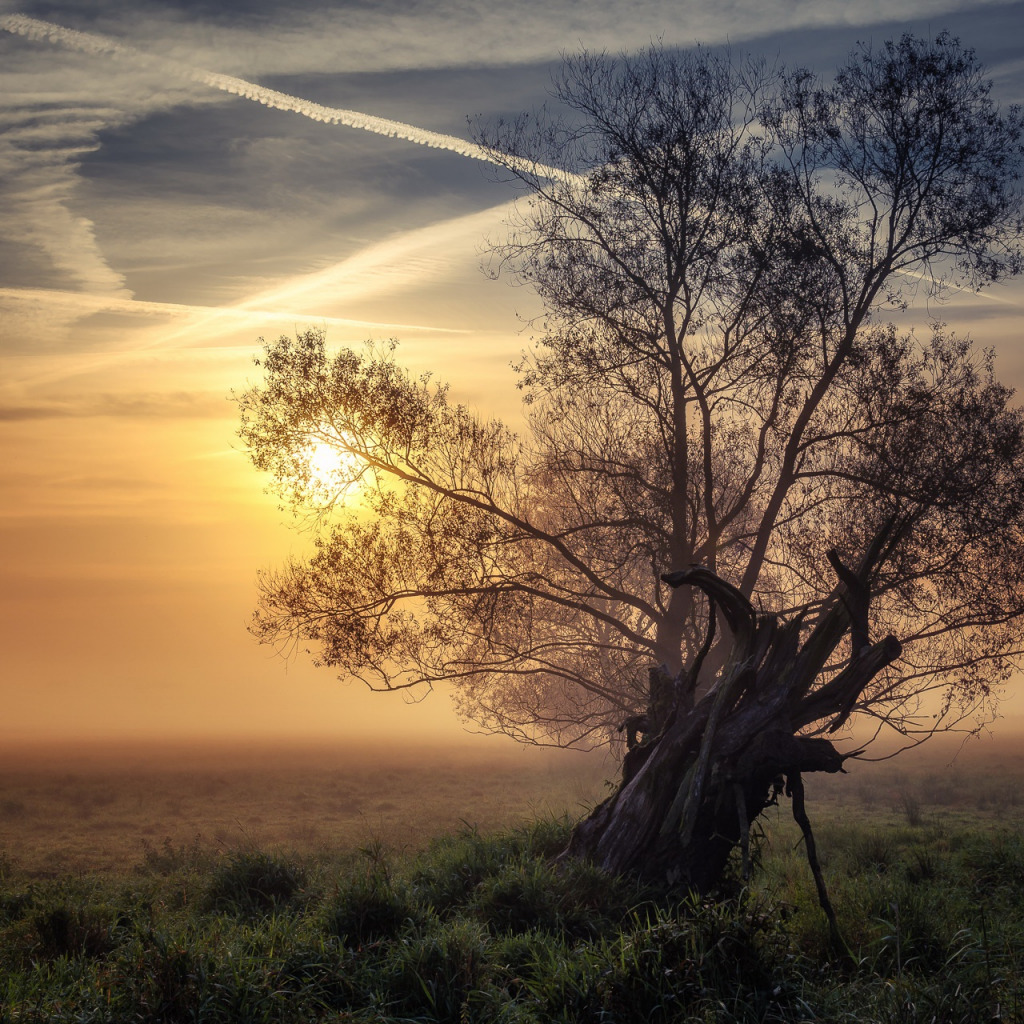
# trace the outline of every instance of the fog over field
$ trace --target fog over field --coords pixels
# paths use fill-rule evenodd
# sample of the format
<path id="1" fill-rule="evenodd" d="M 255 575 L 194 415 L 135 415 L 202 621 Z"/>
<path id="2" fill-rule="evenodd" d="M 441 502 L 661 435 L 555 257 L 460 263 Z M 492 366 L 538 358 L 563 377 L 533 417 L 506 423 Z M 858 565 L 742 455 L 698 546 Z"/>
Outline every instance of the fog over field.
<path id="1" fill-rule="evenodd" d="M 396 849 L 421 849 L 435 836 L 470 826 L 488 832 L 534 818 L 567 814 L 576 817 L 602 797 L 604 779 L 614 776 L 615 766 L 608 757 L 549 750 L 524 751 L 507 742 L 499 746 L 382 745 L 356 741 L 348 744 L 223 744 L 34 746 L 0 753 L 0 852 L 24 870 L 44 874 L 66 871 L 121 871 L 143 862 L 168 846 L 224 853 L 239 848 L 292 850 L 306 855 L 329 851 L 353 851 L 376 840 Z"/>
<path id="2" fill-rule="evenodd" d="M 425 848 L 434 837 L 474 827 L 485 833 L 539 818 L 567 816 L 574 821 L 608 794 L 607 782 L 618 777 L 618 761 L 606 753 L 521 748 L 506 740 L 472 745 L 382 744 L 363 741 L 301 744 L 226 742 L 15 745 L 0 753 L 0 853 L 21 871 L 43 878 L 67 872 L 120 872 L 190 850 L 218 856 L 246 849 L 276 850 L 306 857 L 356 851 L 375 841 L 407 854 Z M 860 822 L 873 827 L 916 825 L 945 830 L 974 826 L 1018 828 L 1024 809 L 1024 753 L 1019 735 L 981 738 L 962 747 L 949 736 L 902 757 L 898 765 L 849 762 L 849 775 L 809 777 L 808 798 L 816 828 Z M 786 807 L 767 816 L 786 835 L 794 828 Z"/>

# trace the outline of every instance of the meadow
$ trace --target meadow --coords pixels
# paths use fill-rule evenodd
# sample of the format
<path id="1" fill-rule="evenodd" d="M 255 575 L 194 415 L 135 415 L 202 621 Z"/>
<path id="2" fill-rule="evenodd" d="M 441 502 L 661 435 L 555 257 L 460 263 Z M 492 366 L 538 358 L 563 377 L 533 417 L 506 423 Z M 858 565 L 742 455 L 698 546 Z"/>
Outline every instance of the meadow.
<path id="1" fill-rule="evenodd" d="M 557 750 L 526 749 L 510 743 L 442 747 L 318 741 L 301 745 L 214 743 L 29 748 L 0 754 L 0 851 L 34 878 L 71 873 L 117 873 L 143 861 L 148 851 L 167 845 L 195 845 L 214 856 L 238 849 L 265 848 L 313 857 L 321 852 L 352 850 L 373 841 L 397 850 L 419 850 L 437 835 L 458 829 L 465 822 L 486 831 L 540 816 L 578 813 L 601 797 L 603 782 L 616 768 L 607 758 Z"/>
<path id="2" fill-rule="evenodd" d="M 951 746 L 808 781 L 808 804 L 824 869 L 850 955 L 840 958 L 832 948 L 787 803 L 766 815 L 752 884 L 729 879 L 718 900 L 702 902 L 605 877 L 586 865 L 554 866 L 572 820 L 603 795 L 615 764 L 605 757 L 496 746 L 388 749 L 360 746 L 142 748 L 9 752 L 0 759 L 0 1021 L 737 1021 L 1024 1022 L 1024 754 L 1016 741 L 988 740 L 953 758 Z"/>

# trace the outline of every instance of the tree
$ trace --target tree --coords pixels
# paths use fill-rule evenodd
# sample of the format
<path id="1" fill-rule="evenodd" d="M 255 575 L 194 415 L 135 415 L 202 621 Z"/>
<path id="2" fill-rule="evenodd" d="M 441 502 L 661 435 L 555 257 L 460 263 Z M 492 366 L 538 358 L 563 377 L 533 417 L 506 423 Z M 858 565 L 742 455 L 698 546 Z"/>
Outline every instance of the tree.
<path id="1" fill-rule="evenodd" d="M 254 629 L 262 641 L 315 645 L 321 662 L 388 690 L 451 681 L 463 713 L 489 728 L 537 742 L 609 741 L 624 723 L 629 740 L 620 788 L 576 829 L 568 854 L 707 890 L 759 812 L 785 788 L 804 827 L 801 772 L 841 770 L 845 758 L 827 737 L 857 713 L 918 739 L 984 709 L 1016 663 L 1024 604 L 1024 421 L 986 354 L 934 324 L 927 341 L 883 321 L 885 310 L 904 311 L 915 292 L 984 287 L 1020 271 L 1022 113 L 997 110 L 973 53 L 947 35 L 859 48 L 831 82 L 701 50 L 675 54 L 656 47 L 624 59 L 587 54 L 566 60 L 554 92 L 566 117 L 540 115 L 494 126 L 480 140 L 526 193 L 507 242 L 495 250 L 495 267 L 536 288 L 546 308 L 536 345 L 519 367 L 529 424 L 523 437 L 449 402 L 445 389 L 401 371 L 389 350 L 330 353 L 316 331 L 267 346 L 264 383 L 241 396 L 242 437 L 256 466 L 272 473 L 286 502 L 316 514 L 316 553 L 264 578 Z M 315 446 L 329 445 L 352 459 L 326 476 L 313 468 Z M 356 476 L 363 510 L 343 509 Z"/>

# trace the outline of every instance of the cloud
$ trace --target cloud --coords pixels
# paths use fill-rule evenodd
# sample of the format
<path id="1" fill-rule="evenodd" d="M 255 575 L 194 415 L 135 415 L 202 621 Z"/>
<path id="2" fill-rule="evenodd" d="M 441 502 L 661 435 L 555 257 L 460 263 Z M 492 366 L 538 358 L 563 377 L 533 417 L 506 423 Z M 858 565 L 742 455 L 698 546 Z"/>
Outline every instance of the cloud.
<path id="1" fill-rule="evenodd" d="M 232 353 L 253 349 L 257 335 L 273 337 L 312 325 L 366 335 L 456 336 L 467 333 L 456 327 L 381 322 L 326 315 L 316 307 L 326 299 L 312 286 L 301 287 L 302 276 L 267 293 L 253 296 L 247 303 L 228 307 L 208 307 L 144 301 L 115 296 L 46 289 L 0 289 L 0 314 L 3 318 L 5 337 L 0 392 L 7 396 L 0 419 L 53 418 L 68 415 L 114 415 L 109 401 L 102 407 L 48 398 L 40 402 L 24 400 L 27 393 L 67 380 L 95 375 L 150 362 L 158 355 L 182 352 L 192 364 L 208 358 L 223 361 Z M 307 300 L 311 305 L 302 312 L 290 307 L 264 308 L 260 298 L 271 300 L 276 296 Z M 311 276 L 324 281 L 331 271 L 321 271 Z M 120 346 L 111 346 L 110 338 L 122 339 Z"/>
<path id="2" fill-rule="evenodd" d="M 79 183 L 78 162 L 95 147 L 99 131 L 165 105 L 172 78 L 188 84 L 190 101 L 199 101 L 197 86 L 232 93 L 324 123 L 351 126 L 480 159 L 470 142 L 403 123 L 321 104 L 169 57 L 148 55 L 116 39 L 66 28 L 20 15 L 0 16 L 0 28 L 35 39 L 49 40 L 72 50 L 70 70 L 60 65 L 64 101 L 43 117 L 36 116 L 46 105 L 43 83 L 17 116 L 0 108 L 17 128 L 0 147 L 0 173 L 18 164 L 14 234 L 44 250 L 68 278 L 63 289 L 10 289 L 0 292 L 0 302 L 14 311 L 4 324 L 9 336 L 25 347 L 34 343 L 33 331 L 55 342 L 93 351 L 39 371 L 32 382 L 58 379 L 137 359 L 156 349 L 214 343 L 234 332 L 272 333 L 312 322 L 390 332 L 433 331 L 456 334 L 452 328 L 345 317 L 347 307 L 357 311 L 369 300 L 402 295 L 446 278 L 500 218 L 506 204 L 416 230 L 397 233 L 319 271 L 289 276 L 225 307 L 131 301 L 123 278 L 103 260 L 91 222 L 73 212 L 71 193 Z M 626 45 L 639 24 L 665 20 L 669 7 L 653 0 L 629 0 L 615 9 L 589 5 L 581 22 L 573 22 L 575 6 L 527 1 L 513 12 L 521 21 L 512 33 L 509 11 L 495 4 L 431 5 L 429 10 L 375 4 L 369 11 L 345 10 L 347 46 L 334 46 L 335 70 L 371 50 L 386 69 L 407 46 L 434 44 L 448 54 L 461 33 L 479 37 L 481 62 L 502 36 L 508 44 L 502 60 L 523 56 L 525 28 L 562 21 L 560 32 L 583 27 L 597 36 L 617 25 L 616 48 Z M 161 53 L 181 53 L 205 33 L 200 52 L 231 62 L 287 61 L 268 57 L 299 37 L 320 46 L 324 37 L 340 38 L 341 15 L 309 10 L 276 33 L 263 24 L 259 40 L 242 29 L 178 20 L 161 44 Z M 745 1 L 693 9 L 693 31 L 714 42 L 726 22 L 739 17 L 752 32 L 757 23 L 776 31 L 790 24 L 879 21 L 883 9 L 868 3 L 826 6 L 771 0 L 763 9 Z M 123 328 L 127 316 L 139 316 L 145 323 L 132 325 L 132 351 L 95 351 L 104 327 Z M 962 9 L 954 0 L 901 0 L 884 11 L 894 17 Z M 107 29 L 129 31 L 133 40 L 155 40 L 152 21 L 107 15 Z M 79 84 L 72 78 L 76 53 L 92 72 Z M 549 48 L 558 34 L 553 30 L 538 45 Z M 374 43 L 387 30 L 394 46 Z M 151 276 L 171 277 L 160 268 L 148 268 Z M 72 104 L 69 84 L 81 85 Z M 132 97 L 111 100 L 131 86 Z M 80 98 L 100 89 L 92 103 Z"/>
<path id="3" fill-rule="evenodd" d="M 18 422 L 49 419 L 70 419 L 104 417 L 141 419 L 224 418 L 231 414 L 225 395 L 212 392 L 154 392 L 147 394 L 103 394 L 73 395 L 17 404 L 0 404 L 0 422 Z"/>
<path id="4" fill-rule="evenodd" d="M 120 355 L 127 360 L 153 350 L 196 345 L 202 339 L 222 338 L 226 329 L 247 328 L 267 334 L 291 331 L 306 324 L 365 328 L 375 334 L 414 333 L 450 336 L 467 334 L 466 330 L 452 326 L 381 322 L 336 315 L 354 303 L 364 303 L 379 297 L 405 295 L 417 288 L 434 287 L 468 262 L 466 254 L 474 254 L 482 236 L 501 222 L 510 207 L 507 201 L 484 210 L 396 234 L 387 239 L 368 245 L 354 255 L 313 272 L 291 275 L 280 282 L 261 289 L 228 306 L 215 308 L 185 307 L 187 314 L 137 334 L 133 352 Z M 165 305 L 128 302 L 121 307 L 125 312 L 150 304 L 156 313 Z M 117 360 L 118 354 L 112 352 L 108 358 Z"/>
<path id="5" fill-rule="evenodd" d="M 190 332 L 197 326 L 218 323 L 238 327 L 259 329 L 262 324 L 287 320 L 301 322 L 313 320 L 330 325 L 365 328 L 376 331 L 396 330 L 435 333 L 463 333 L 457 328 L 328 316 L 312 307 L 302 310 L 285 305 L 277 308 L 257 308 L 289 296 L 307 298 L 318 290 L 318 282 L 328 281 L 342 273 L 350 260 L 335 267 L 293 279 L 290 285 L 276 287 L 232 305 L 218 307 L 142 300 L 116 295 L 101 295 L 54 289 L 24 288 L 0 288 L 0 304 L 28 306 L 29 317 L 34 323 L 45 308 L 54 311 L 64 310 L 70 320 L 105 313 L 150 319 L 162 319 L 169 322 L 186 321 L 182 329 Z M 416 237 L 392 243 L 384 251 L 395 254 L 427 244 L 424 239 L 432 237 L 430 228 L 408 233 Z"/>
<path id="6" fill-rule="evenodd" d="M 442 149 L 467 158 L 491 164 L 506 162 L 506 157 L 498 160 L 491 150 L 457 137 L 420 128 L 406 123 L 346 109 L 326 106 L 232 76 L 195 67 L 185 63 L 147 54 L 112 39 L 71 29 L 22 15 L 0 16 L 0 29 L 31 39 L 52 42 L 95 56 L 109 55 L 159 69 L 171 76 L 184 77 L 215 89 L 277 109 L 294 113 L 325 124 L 346 126 L 432 148 Z M 576 178 L 558 169 L 525 163 L 528 170 L 553 178 Z"/>
<path id="7" fill-rule="evenodd" d="M 1019 103 L 1024 99 L 1024 86 L 1022 86 L 1022 76 L 1024 76 L 1024 57 L 1015 57 L 993 65 L 988 69 L 989 77 L 1010 94 L 1007 98 L 1010 102 Z"/>
<path id="8" fill-rule="evenodd" d="M 0 112 L 0 194 L 4 207 L 4 235 L 45 254 L 57 276 L 89 293 L 128 296 L 124 278 L 109 266 L 98 246 L 92 221 L 72 211 L 72 196 L 78 184 L 77 165 L 82 156 L 97 147 L 97 130 L 117 119 L 109 110 L 79 109 L 46 110 L 30 104 L 19 109 L 9 102 Z"/>
<path id="9" fill-rule="evenodd" d="M 207 90 L 186 82 L 173 89 L 159 84 L 150 71 L 120 67 L 91 55 L 63 54 L 59 60 L 40 60 L 36 47 L 26 48 L 0 32 L 0 163 L 0 207 L 3 215 L 0 259 L 6 284 L 27 283 L 73 288 L 92 294 L 126 297 L 130 294 L 123 275 L 111 266 L 100 246 L 93 221 L 83 214 L 81 163 L 100 147 L 101 132 L 123 125 L 154 108 L 173 106 L 186 98 L 194 104 L 203 102 Z"/>
<path id="10" fill-rule="evenodd" d="M 143 53 L 116 40 L 68 28 L 22 15 L 0 16 L 0 29 L 34 40 L 51 42 L 94 56 L 113 56 L 157 68 L 170 75 L 185 77 L 210 87 L 278 109 L 294 112 L 323 123 L 345 125 L 435 148 L 447 149 L 469 158 L 491 162 L 490 154 L 483 148 L 456 137 L 420 129 L 408 124 L 344 109 L 328 107 L 232 76 L 193 67 L 185 63 Z"/>
<path id="11" fill-rule="evenodd" d="M 488 0 L 437 0 L 413 5 L 404 0 L 378 0 L 365 4 L 325 4 L 320 0 L 286 5 L 267 5 L 258 11 L 248 2 L 245 19 L 221 13 L 203 18 L 202 7 L 165 5 L 155 12 L 150 6 L 128 15 L 119 9 L 104 15 L 100 7 L 95 23 L 119 34 L 130 34 L 137 46 L 171 53 L 176 59 L 224 68 L 241 75 L 323 72 L 365 72 L 538 63 L 556 60 L 562 51 L 585 47 L 615 52 L 643 47 L 656 37 L 678 46 L 745 41 L 789 31 L 834 27 L 848 28 L 913 20 L 925 22 L 960 12 L 973 12 L 1010 5 L 1014 0 L 717 0 L 691 0 L 683 6 L 676 0 L 516 0 L 515 4 Z"/>
<path id="12" fill-rule="evenodd" d="M 362 300 L 385 294 L 400 294 L 415 286 L 424 286 L 446 274 L 455 260 L 475 250 L 485 233 L 499 224 L 509 211 L 510 203 L 504 202 L 487 209 L 398 234 L 383 241 L 369 245 L 353 256 L 313 273 L 294 276 L 281 284 L 260 291 L 235 305 L 235 309 L 291 307 L 315 308 L 327 298 L 333 309 L 356 299 Z"/>

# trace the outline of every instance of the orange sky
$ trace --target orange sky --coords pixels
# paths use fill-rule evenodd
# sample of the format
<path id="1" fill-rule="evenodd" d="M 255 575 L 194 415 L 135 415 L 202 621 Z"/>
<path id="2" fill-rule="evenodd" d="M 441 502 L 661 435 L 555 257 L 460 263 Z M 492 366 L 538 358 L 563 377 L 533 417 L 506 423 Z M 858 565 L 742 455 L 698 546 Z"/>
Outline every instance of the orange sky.
<path id="1" fill-rule="evenodd" d="M 249 322 L 233 330 L 189 325 L 204 316 L 189 311 L 158 325 L 119 331 L 119 349 L 98 348 L 70 361 L 61 351 L 25 360 L 37 380 L 32 405 L 2 423 L 7 459 L 0 526 L 3 549 L 2 624 L 7 680 L 2 732 L 15 738 L 70 734 L 159 735 L 187 733 L 330 734 L 353 732 L 464 735 L 444 697 L 408 707 L 400 695 L 371 696 L 361 684 L 344 684 L 300 658 L 287 663 L 253 641 L 244 630 L 254 605 L 256 569 L 275 565 L 303 543 L 237 447 L 237 410 L 229 395 L 256 379 L 257 333 L 273 336 L 294 330 L 295 321 Z M 463 238 L 444 275 L 413 288 L 403 279 L 408 269 L 399 257 L 387 269 L 407 296 L 398 318 L 415 319 L 420 291 L 472 326 L 476 303 L 509 326 L 505 334 L 475 329 L 402 332 L 401 356 L 418 369 L 436 368 L 469 401 L 516 416 L 517 396 L 509 363 L 522 346 L 509 287 L 484 279 L 477 267 L 478 228 Z M 327 323 L 332 342 L 357 344 L 378 330 Z M 322 317 L 354 307 L 349 296 L 319 301 Z M 408 262 L 417 262 L 423 248 L 409 244 Z M 442 223 L 436 231 L 442 245 L 452 230 Z"/>
<path id="2" fill-rule="evenodd" d="M 509 191 L 464 157 L 273 110 L 184 80 L 167 82 L 157 70 L 0 32 L 0 127 L 8 130 L 0 152 L 0 332 L 0 637 L 3 653 L 0 741 L 77 736 L 322 735 L 466 736 L 442 694 L 415 706 L 341 682 L 302 658 L 287 663 L 254 643 L 245 628 L 255 600 L 255 574 L 301 544 L 236 446 L 237 414 L 228 396 L 254 380 L 258 339 L 323 325 L 334 345 L 398 336 L 402 361 L 452 383 L 456 398 L 514 421 L 518 410 L 511 363 L 529 340 L 517 316 L 537 311 L 533 297 L 479 272 L 486 237 L 500 237 Z M 378 35 L 346 26 L 349 56 L 316 45 L 325 29 L 312 17 L 279 47 L 258 25 L 200 25 L 179 12 L 168 24 L 101 16 L 94 26 L 69 2 L 63 23 L 108 35 L 225 73 L 259 79 L 324 103 L 356 106 L 440 132 L 465 134 L 466 110 L 519 110 L 543 101 L 551 59 L 586 36 L 586 27 L 566 20 L 576 35 L 540 36 L 524 20 L 518 45 L 498 23 L 490 60 L 463 65 L 443 51 L 445 32 L 432 23 L 433 64 L 412 25 L 391 65 L 386 50 L 367 56 Z M 1023 288 L 1019 283 L 984 296 L 954 295 L 940 313 L 951 325 L 998 349 L 1002 378 L 1024 386 Z M 800 23 L 797 5 L 784 5 L 749 34 L 766 53 L 843 55 L 873 17 L 873 5 L 852 3 Z M 1024 69 L 1011 27 L 1024 9 L 1020 3 L 986 5 L 983 15 L 955 2 L 939 6 L 994 68 L 1001 102 L 1021 100 Z M 709 3 L 698 5 L 707 41 L 720 42 L 736 29 Z M 642 6 L 647 40 L 675 9 L 659 2 Z M 937 5 L 906 0 L 898 16 L 931 18 Z M 606 18 L 595 41 L 617 46 Z M 1023 686 L 1006 711 L 1024 713 Z M 538 20 L 551 5 L 527 5 Z"/>

